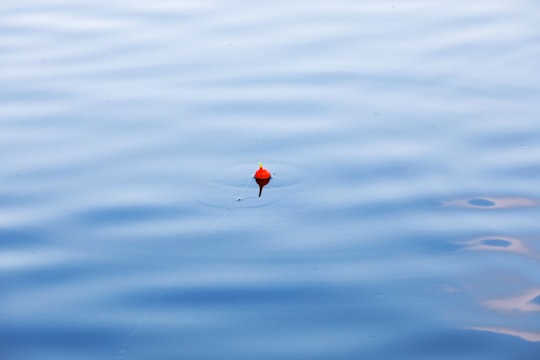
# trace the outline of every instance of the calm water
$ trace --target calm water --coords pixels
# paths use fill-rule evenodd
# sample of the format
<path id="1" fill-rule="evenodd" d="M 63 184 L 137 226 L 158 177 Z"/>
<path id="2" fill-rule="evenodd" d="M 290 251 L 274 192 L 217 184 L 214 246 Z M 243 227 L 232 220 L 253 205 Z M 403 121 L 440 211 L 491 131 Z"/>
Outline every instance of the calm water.
<path id="1" fill-rule="evenodd" d="M 539 359 L 540 353 L 540 3 L 526 0 L 418 1 L 127 1 L 7 0 L 0 7 L 0 359 L 235 359 Z M 261 160 L 275 175 L 258 199 L 258 186 L 251 177 Z"/>

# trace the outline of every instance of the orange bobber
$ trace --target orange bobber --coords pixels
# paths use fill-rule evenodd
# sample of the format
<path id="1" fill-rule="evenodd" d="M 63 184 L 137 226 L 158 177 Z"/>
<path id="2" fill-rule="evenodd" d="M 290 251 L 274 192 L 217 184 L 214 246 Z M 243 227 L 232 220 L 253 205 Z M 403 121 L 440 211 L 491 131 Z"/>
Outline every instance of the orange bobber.
<path id="1" fill-rule="evenodd" d="M 263 168 L 262 163 L 259 163 L 259 169 L 255 172 L 254 177 L 256 182 L 259 186 L 259 197 L 261 196 L 263 188 L 270 182 L 271 176 L 270 172 L 267 169 Z"/>
<path id="2" fill-rule="evenodd" d="M 270 179 L 271 178 L 271 174 L 268 170 L 263 167 L 262 163 L 259 163 L 259 168 L 255 173 L 254 175 L 255 179 L 262 180 Z"/>

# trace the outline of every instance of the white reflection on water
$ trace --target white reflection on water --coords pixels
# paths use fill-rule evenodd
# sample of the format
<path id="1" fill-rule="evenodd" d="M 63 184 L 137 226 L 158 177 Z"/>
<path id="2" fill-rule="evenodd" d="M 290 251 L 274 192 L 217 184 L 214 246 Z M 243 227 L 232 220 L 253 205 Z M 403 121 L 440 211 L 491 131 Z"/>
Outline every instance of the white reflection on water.
<path id="1" fill-rule="evenodd" d="M 476 208 L 481 209 L 490 209 L 513 208 L 531 207 L 538 206 L 540 202 L 539 200 L 522 197 L 473 197 L 461 199 L 451 200 L 442 202 L 443 206 L 450 207 Z"/>
<path id="2" fill-rule="evenodd" d="M 540 305 L 534 302 L 535 299 L 540 296 L 540 287 L 536 287 L 530 289 L 523 294 L 518 296 L 506 298 L 489 300 L 483 303 L 486 307 L 492 310 L 507 312 L 513 311 L 528 312 L 536 312 L 540 311 Z"/>
<path id="3" fill-rule="evenodd" d="M 483 302 L 483 305 L 489 309 L 495 311 L 507 313 L 531 313 L 540 311 L 540 304 L 535 302 L 540 295 L 540 287 L 534 287 L 522 294 L 517 296 L 505 298 L 489 300 Z M 477 326 L 469 328 L 473 330 L 490 332 L 508 335 L 520 338 L 526 341 L 535 342 L 540 342 L 540 332 L 535 331 L 506 328 L 500 327 Z"/>
<path id="4" fill-rule="evenodd" d="M 536 250 L 529 246 L 521 239 L 515 237 L 505 236 L 482 236 L 459 243 L 460 245 L 464 246 L 463 250 L 495 251 L 500 252 L 507 252 L 514 253 L 530 257 L 537 260 L 540 260 L 540 255 Z"/>
<path id="5" fill-rule="evenodd" d="M 495 333 L 508 335 L 517 337 L 527 341 L 534 342 L 540 342 L 540 332 L 531 332 L 512 329 L 507 328 L 493 327 L 471 327 L 470 330 L 485 331 Z"/>

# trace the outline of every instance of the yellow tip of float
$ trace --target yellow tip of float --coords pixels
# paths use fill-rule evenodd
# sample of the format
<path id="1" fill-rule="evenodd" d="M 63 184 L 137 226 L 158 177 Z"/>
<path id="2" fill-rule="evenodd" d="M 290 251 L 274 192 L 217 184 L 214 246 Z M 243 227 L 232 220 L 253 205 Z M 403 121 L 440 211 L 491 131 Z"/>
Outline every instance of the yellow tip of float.
<path id="1" fill-rule="evenodd" d="M 259 162 L 259 167 L 262 168 L 263 166 L 262 162 Z"/>

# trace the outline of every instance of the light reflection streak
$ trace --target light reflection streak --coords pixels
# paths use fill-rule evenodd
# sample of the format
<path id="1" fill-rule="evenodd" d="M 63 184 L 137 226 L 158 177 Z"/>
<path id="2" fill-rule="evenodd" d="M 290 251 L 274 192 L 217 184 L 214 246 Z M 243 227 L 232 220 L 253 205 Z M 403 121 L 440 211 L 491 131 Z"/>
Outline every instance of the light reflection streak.
<path id="1" fill-rule="evenodd" d="M 458 242 L 458 244 L 464 246 L 463 250 L 486 251 L 508 252 L 527 256 L 536 260 L 540 260 L 540 255 L 537 251 L 526 245 L 522 239 L 506 236 L 483 236 L 462 242 Z"/>
<path id="2" fill-rule="evenodd" d="M 512 329 L 495 327 L 470 327 L 471 330 L 484 331 L 513 336 L 520 338 L 527 341 L 534 342 L 540 342 L 540 333 L 536 332 L 530 332 Z"/>
<path id="3" fill-rule="evenodd" d="M 539 200 L 521 197 L 470 197 L 472 198 L 456 199 L 457 200 L 442 201 L 442 205 L 446 207 L 458 207 L 478 209 L 493 209 L 518 208 L 539 206 L 540 202 Z"/>
<path id="4" fill-rule="evenodd" d="M 536 312 L 540 311 L 540 304 L 535 303 L 536 298 L 540 296 L 540 287 L 536 287 L 530 289 L 521 295 L 509 298 L 489 300 L 482 303 L 485 306 L 491 310 L 506 312 L 513 312 L 517 311 L 525 313 Z M 471 330 L 484 331 L 512 336 L 520 338 L 526 341 L 535 342 L 540 342 L 540 332 L 528 331 L 499 327 L 476 326 L 474 327 L 470 327 Z"/>
<path id="5" fill-rule="evenodd" d="M 508 312 L 512 311 L 529 312 L 536 312 L 540 311 L 540 304 L 533 302 L 536 298 L 540 296 L 540 287 L 530 289 L 521 295 L 509 298 L 488 300 L 482 303 L 487 307 L 492 310 Z"/>
<path id="6" fill-rule="evenodd" d="M 530 247 L 522 240 L 517 238 L 505 236 L 483 236 L 460 243 L 464 246 L 464 250 L 471 250 L 508 252 L 527 256 L 536 260 L 540 260 L 540 256 L 537 251 Z M 537 299 L 540 299 L 540 287 L 531 287 L 523 293 L 517 296 L 487 300 L 481 304 L 489 310 L 507 313 L 518 313 L 527 314 L 540 312 L 540 304 Z M 472 330 L 484 331 L 517 337 L 529 342 L 540 342 L 540 332 L 534 332 L 515 329 L 496 327 L 471 327 Z"/>

